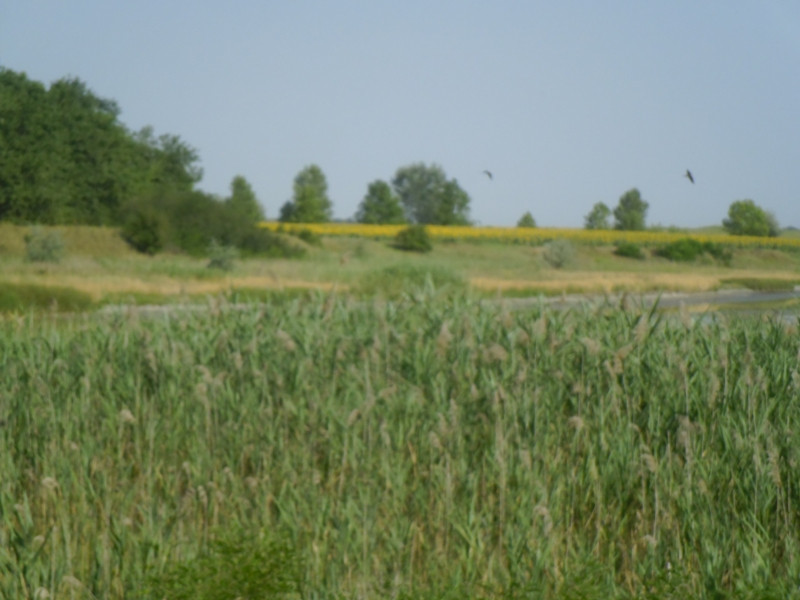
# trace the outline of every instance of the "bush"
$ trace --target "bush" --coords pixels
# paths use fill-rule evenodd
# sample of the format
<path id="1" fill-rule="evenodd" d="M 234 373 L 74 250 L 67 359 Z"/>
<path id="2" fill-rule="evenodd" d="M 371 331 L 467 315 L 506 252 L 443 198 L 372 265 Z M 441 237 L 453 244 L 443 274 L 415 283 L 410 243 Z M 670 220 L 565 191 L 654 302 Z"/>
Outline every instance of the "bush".
<path id="1" fill-rule="evenodd" d="M 401 250 L 425 253 L 430 252 L 433 246 L 425 226 L 421 225 L 412 225 L 399 232 L 395 238 L 394 247 Z"/>
<path id="2" fill-rule="evenodd" d="M 236 248 L 232 246 L 224 245 L 219 244 L 216 240 L 212 240 L 208 252 L 210 260 L 207 266 L 210 269 L 221 270 L 227 272 L 232 270 L 234 266 L 234 262 L 238 257 L 238 252 Z"/>
<path id="3" fill-rule="evenodd" d="M 130 212 L 121 229 L 121 237 L 134 249 L 141 253 L 152 255 L 163 249 L 165 234 L 165 225 L 163 216 L 154 210 L 149 210 L 141 208 Z"/>
<path id="4" fill-rule="evenodd" d="M 563 239 L 557 239 L 546 244 L 543 255 L 544 260 L 553 268 L 558 269 L 562 268 L 571 262 L 574 256 L 574 246 L 569 240 Z"/>
<path id="5" fill-rule="evenodd" d="M 280 257 L 295 257 L 303 254 L 302 250 L 287 242 L 285 238 L 257 226 L 236 204 L 222 201 L 210 195 L 195 191 L 191 192 L 170 192 L 137 200 L 127 208 L 128 217 L 123 226 L 123 235 L 128 242 L 142 251 L 152 252 L 161 247 L 169 247 L 196 256 L 207 256 L 213 240 L 220 245 L 234 247 L 249 255 Z"/>
<path id="6" fill-rule="evenodd" d="M 28 234 L 25 235 L 26 255 L 27 260 L 31 262 L 45 262 L 58 263 L 63 256 L 65 251 L 65 246 L 61 234 L 56 231 L 47 231 L 39 227 L 33 227 Z"/>
<path id="7" fill-rule="evenodd" d="M 294 258 L 303 256 L 306 252 L 299 244 L 293 244 L 284 236 L 266 229 L 253 226 L 248 232 L 244 232 L 237 245 L 243 255 L 252 256 Z"/>
<path id="8" fill-rule="evenodd" d="M 697 240 L 690 238 L 683 238 L 656 249 L 655 254 L 671 261 L 682 262 L 692 261 L 704 253 L 703 244 Z"/>
<path id="9" fill-rule="evenodd" d="M 729 266 L 732 260 L 732 252 L 729 248 L 724 246 L 721 244 L 717 244 L 710 242 L 705 242 L 703 245 L 706 253 L 707 253 L 717 260 L 723 263 L 724 265 Z"/>
<path id="10" fill-rule="evenodd" d="M 704 243 L 692 238 L 684 238 L 670 243 L 655 250 L 656 255 L 672 261 L 681 262 L 687 262 L 695 260 L 701 256 L 707 254 L 727 265 L 732 260 L 732 254 L 730 250 L 721 245 L 708 242 Z"/>
<path id="11" fill-rule="evenodd" d="M 645 255 L 644 253 L 639 245 L 631 242 L 624 242 L 624 241 L 617 244 L 614 250 L 614 254 L 621 257 L 631 258 L 641 260 L 645 259 Z"/>
<path id="12" fill-rule="evenodd" d="M 304 228 L 291 234 L 294 235 L 306 243 L 310 245 L 318 247 L 322 245 L 321 238 L 308 228 Z"/>

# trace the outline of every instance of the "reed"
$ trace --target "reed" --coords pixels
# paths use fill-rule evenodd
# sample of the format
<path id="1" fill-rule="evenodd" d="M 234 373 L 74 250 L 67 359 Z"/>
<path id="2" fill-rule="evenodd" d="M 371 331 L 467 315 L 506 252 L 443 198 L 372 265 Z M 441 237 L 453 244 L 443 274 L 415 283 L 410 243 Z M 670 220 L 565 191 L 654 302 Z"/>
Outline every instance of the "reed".
<path id="1" fill-rule="evenodd" d="M 670 317 L 632 307 L 610 305 L 559 312 L 540 306 L 514 311 L 459 294 L 444 298 L 429 287 L 390 302 L 356 303 L 348 298 L 320 294 L 249 309 L 214 301 L 203 311 L 169 312 L 155 319 L 129 314 L 80 316 L 67 321 L 32 315 L 0 324 L 0 598 L 147 598 L 191 584 L 214 598 L 213 586 L 233 586 L 213 557 L 221 547 L 238 572 L 271 577 L 263 562 L 242 559 L 242 548 L 267 553 L 278 547 L 299 577 L 257 597 L 358 598 L 681 598 L 796 597 L 800 557 L 799 481 L 800 441 L 800 378 L 796 327 L 772 320 Z M 230 530 L 273 542 L 231 547 Z"/>

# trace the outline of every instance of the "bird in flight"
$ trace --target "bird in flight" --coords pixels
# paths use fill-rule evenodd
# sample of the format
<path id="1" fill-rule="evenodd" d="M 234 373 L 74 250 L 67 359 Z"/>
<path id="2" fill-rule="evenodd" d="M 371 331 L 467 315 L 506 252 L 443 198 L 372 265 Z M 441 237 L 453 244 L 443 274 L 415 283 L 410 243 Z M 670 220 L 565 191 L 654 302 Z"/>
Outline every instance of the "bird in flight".
<path id="1" fill-rule="evenodd" d="M 484 170 L 483 173 L 487 175 L 487 177 L 491 180 L 493 180 L 493 174 L 488 170 Z"/>
<path id="2" fill-rule="evenodd" d="M 692 174 L 690 170 L 688 169 L 687 169 L 685 174 L 685 178 L 686 176 L 693 185 L 695 182 Z"/>

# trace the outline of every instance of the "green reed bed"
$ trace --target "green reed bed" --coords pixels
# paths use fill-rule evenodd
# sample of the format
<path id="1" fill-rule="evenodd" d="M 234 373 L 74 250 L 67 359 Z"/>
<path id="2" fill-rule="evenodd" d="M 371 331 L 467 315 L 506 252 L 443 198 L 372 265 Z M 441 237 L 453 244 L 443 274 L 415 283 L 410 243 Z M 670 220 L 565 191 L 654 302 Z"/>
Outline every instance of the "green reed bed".
<path id="1" fill-rule="evenodd" d="M 654 313 L 611 306 L 558 313 L 542 306 L 511 312 L 496 304 L 422 293 L 390 303 L 356 303 L 343 298 L 319 297 L 250 308 L 211 304 L 208 311 L 172 312 L 158 318 L 85 316 L 52 324 L 38 316 L 3 323 L 0 338 L 0 598 L 752 598 L 797 596 L 800 570 L 800 378 L 796 329 L 778 321 L 661 318 Z"/>

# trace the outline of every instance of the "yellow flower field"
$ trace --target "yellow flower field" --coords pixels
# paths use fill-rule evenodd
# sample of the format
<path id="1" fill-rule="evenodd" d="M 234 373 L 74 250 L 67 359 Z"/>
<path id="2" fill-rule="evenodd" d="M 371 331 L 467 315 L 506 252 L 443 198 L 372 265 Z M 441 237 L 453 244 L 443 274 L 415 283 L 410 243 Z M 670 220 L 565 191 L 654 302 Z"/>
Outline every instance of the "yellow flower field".
<path id="1" fill-rule="evenodd" d="M 710 242 L 739 247 L 795 247 L 800 248 L 800 238 L 782 237 L 772 238 L 748 236 L 736 236 L 721 234 L 700 234 L 679 232 L 653 231 L 588 230 L 584 229 L 554 228 L 483 227 L 429 225 L 427 229 L 432 238 L 450 240 L 479 240 L 533 244 L 561 238 L 588 244 L 614 244 L 622 241 L 648 245 L 668 243 L 688 237 L 703 242 Z M 340 236 L 374 238 L 392 238 L 406 225 L 376 225 L 352 223 L 293 223 L 263 222 L 261 226 L 271 230 L 297 231 L 306 229 L 320 236 Z"/>

